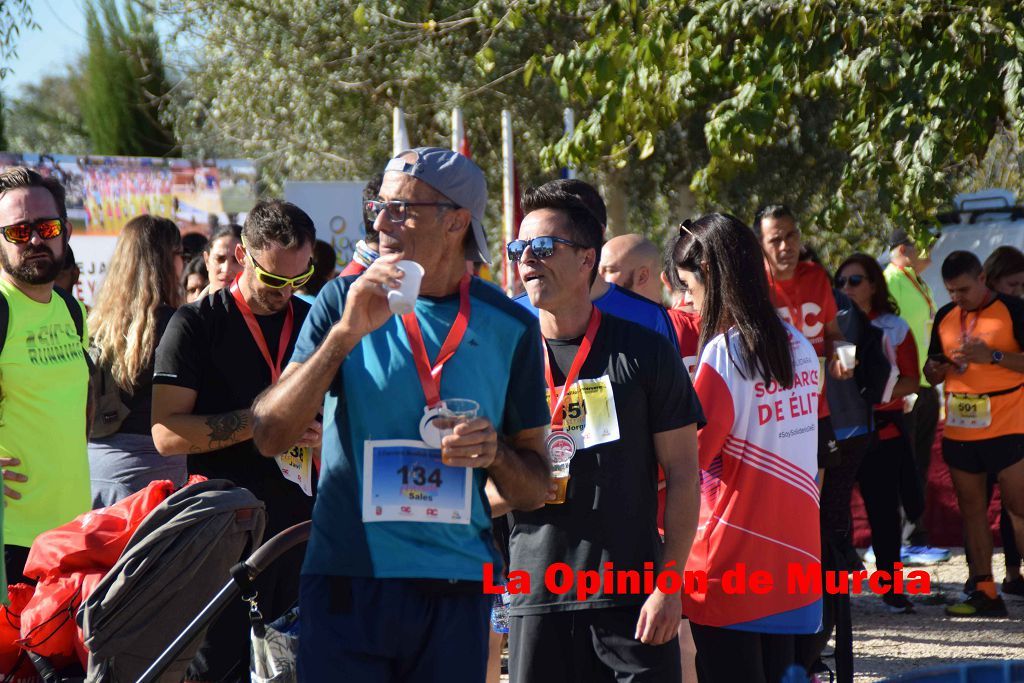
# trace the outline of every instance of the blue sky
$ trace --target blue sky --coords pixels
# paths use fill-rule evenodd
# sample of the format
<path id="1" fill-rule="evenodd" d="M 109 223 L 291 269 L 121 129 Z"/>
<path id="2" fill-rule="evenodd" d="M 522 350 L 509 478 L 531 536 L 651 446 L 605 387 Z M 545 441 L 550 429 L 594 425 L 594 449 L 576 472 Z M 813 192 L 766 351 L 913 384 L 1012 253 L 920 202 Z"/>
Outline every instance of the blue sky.
<path id="1" fill-rule="evenodd" d="M 43 76 L 53 73 L 61 73 L 68 64 L 85 51 L 86 42 L 85 37 L 84 0 L 32 0 L 31 5 L 34 19 L 40 28 L 32 31 L 22 31 L 17 43 L 17 56 L 6 65 L 11 70 L 3 82 L 3 90 L 10 96 L 17 96 L 23 84 L 38 82 Z"/>
<path id="2" fill-rule="evenodd" d="M 88 0 L 31 0 L 33 18 L 40 28 L 33 30 L 23 30 L 17 40 L 17 56 L 6 65 L 10 70 L 1 85 L 6 97 L 17 97 L 23 84 L 37 83 L 43 76 L 62 73 L 67 65 L 77 61 L 86 50 L 85 7 Z M 170 27 L 159 19 L 156 23 L 157 31 L 165 37 L 170 34 Z M 125 0 L 119 0 L 118 4 L 122 7 Z"/>

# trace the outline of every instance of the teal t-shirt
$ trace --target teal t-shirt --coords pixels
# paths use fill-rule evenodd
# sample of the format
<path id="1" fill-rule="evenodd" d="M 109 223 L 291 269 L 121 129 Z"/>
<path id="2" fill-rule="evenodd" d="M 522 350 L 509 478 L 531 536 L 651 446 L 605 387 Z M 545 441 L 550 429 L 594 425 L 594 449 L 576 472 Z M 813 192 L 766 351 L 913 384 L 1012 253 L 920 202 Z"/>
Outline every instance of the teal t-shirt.
<path id="1" fill-rule="evenodd" d="M 419 425 L 426 403 L 402 320 L 394 315 L 385 325 L 362 339 L 343 363 L 325 398 L 321 472 L 303 573 L 367 577 L 481 580 L 483 563 L 500 562 L 491 532 L 490 509 L 484 494 L 486 471 L 472 469 L 470 524 L 423 521 L 363 521 L 366 442 L 419 439 Z M 469 398 L 480 404 L 479 416 L 489 418 L 500 435 L 549 425 L 550 415 L 545 399 L 542 345 L 537 319 L 494 287 L 474 277 L 470 285 L 471 311 L 468 328 L 454 356 L 444 365 L 440 383 L 441 398 Z M 292 362 L 308 361 L 344 310 L 347 291 L 356 277 L 331 280 L 320 292 L 304 324 L 292 356 Z M 415 309 L 429 359 L 434 360 L 455 319 L 459 305 L 459 295 L 438 298 L 419 297 Z M 393 467 L 378 473 L 394 479 L 397 475 Z M 387 489 L 399 495 L 398 483 Z M 418 491 L 401 490 L 402 494 L 419 495 Z M 405 472 L 413 483 L 417 475 Z M 428 481 L 431 468 L 421 478 Z"/>

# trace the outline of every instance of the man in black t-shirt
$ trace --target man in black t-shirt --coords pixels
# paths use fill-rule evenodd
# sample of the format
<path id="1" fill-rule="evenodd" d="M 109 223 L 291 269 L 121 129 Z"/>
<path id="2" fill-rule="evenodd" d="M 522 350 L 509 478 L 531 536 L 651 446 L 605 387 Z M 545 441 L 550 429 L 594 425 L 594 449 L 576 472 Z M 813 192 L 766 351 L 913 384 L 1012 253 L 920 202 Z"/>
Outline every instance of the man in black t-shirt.
<path id="1" fill-rule="evenodd" d="M 655 590 L 648 595 L 639 587 L 620 592 L 599 590 L 587 599 L 578 599 L 576 589 L 556 595 L 545 584 L 544 575 L 554 563 L 565 563 L 575 571 L 643 572 L 645 568 L 683 570 L 695 531 L 699 507 L 696 431 L 704 416 L 677 352 L 665 338 L 641 326 L 598 311 L 588 297 L 601 251 L 601 226 L 577 199 L 551 183 L 526 193 L 520 239 L 507 245 L 509 258 L 519 263 L 519 272 L 531 301 L 539 310 L 541 330 L 546 342 L 548 389 L 553 418 L 549 447 L 550 454 L 573 452 L 564 502 L 558 504 L 553 483 L 548 505 L 532 512 L 513 511 L 510 574 L 525 571 L 530 575 L 530 592 L 513 593 L 510 624 L 510 681 L 517 683 L 611 680 L 678 681 L 681 676 L 677 635 L 681 613 L 680 593 Z M 666 535 L 663 544 L 656 528 L 658 464 L 664 468 L 667 481 Z M 494 490 L 488 491 L 496 513 L 508 508 Z"/>
<path id="2" fill-rule="evenodd" d="M 251 406 L 255 398 L 276 380 L 289 357 L 310 306 L 291 294 L 312 276 L 312 247 L 316 237 L 313 222 L 300 208 L 286 202 L 272 201 L 258 203 L 247 217 L 235 256 L 244 269 L 233 285 L 177 310 L 157 347 L 153 384 L 152 433 L 157 449 L 164 455 L 188 454 L 188 473 L 227 479 L 250 490 L 267 505 L 267 537 L 311 517 L 312 502 L 310 483 L 312 448 L 319 445 L 320 426 L 311 424 L 291 454 L 304 462 L 306 469 L 261 456 L 253 444 Z M 249 680 L 249 659 L 247 607 L 240 601 L 233 601 L 211 628 L 188 673 L 188 681 L 228 681 Z M 256 580 L 260 608 L 268 622 L 281 614 L 297 600 L 302 547 L 284 556 Z"/>

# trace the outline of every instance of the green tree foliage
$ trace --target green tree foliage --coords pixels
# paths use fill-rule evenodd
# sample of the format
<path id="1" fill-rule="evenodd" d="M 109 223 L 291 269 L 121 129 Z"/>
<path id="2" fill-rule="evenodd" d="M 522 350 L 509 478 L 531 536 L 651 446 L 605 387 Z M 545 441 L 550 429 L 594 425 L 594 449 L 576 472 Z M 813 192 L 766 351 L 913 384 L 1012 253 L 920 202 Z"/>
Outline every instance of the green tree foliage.
<path id="1" fill-rule="evenodd" d="M 539 151 L 562 136 L 562 104 L 554 82 L 545 78 L 524 79 L 530 59 L 549 44 L 568 49 L 573 39 L 585 37 L 582 20 L 555 16 L 526 18 L 523 2 L 298 0 L 265 0 L 257 4 L 232 0 L 165 0 L 160 7 L 180 28 L 186 57 L 198 63 L 172 113 L 178 136 L 189 155 L 242 155 L 258 160 L 270 187 L 279 192 L 282 179 L 364 178 L 379 171 L 391 154 L 392 107 L 404 107 L 411 144 L 449 147 L 451 108 L 461 106 L 473 157 L 487 173 L 493 214 L 488 222 L 493 234 L 500 229 L 501 164 L 501 109 L 513 110 L 518 169 L 523 187 L 550 178 L 555 169 L 541 165 Z"/>
<path id="2" fill-rule="evenodd" d="M 390 152 L 392 106 L 405 107 L 413 144 L 447 145 L 451 106 L 463 106 L 474 156 L 488 172 L 494 198 L 500 185 L 500 109 L 509 108 L 515 115 L 517 160 L 524 185 L 550 178 L 562 164 L 571 163 L 629 201 L 628 228 L 657 236 L 693 210 L 724 209 L 750 220 L 757 205 L 774 200 L 790 203 L 827 261 L 856 247 L 870 249 L 895 224 L 922 233 L 965 176 L 975 172 L 999 126 L 1024 133 L 1024 10 L 1018 2 L 963 3 L 946 0 L 476 0 L 261 0 L 162 0 L 161 9 L 178 22 L 196 66 L 171 115 L 190 153 L 236 152 L 260 160 L 272 179 L 363 176 L 379 168 Z M 580 120 L 572 139 L 561 139 L 561 108 L 573 106 Z"/>
<path id="3" fill-rule="evenodd" d="M 68 68 L 63 75 L 47 75 L 37 83 L 23 85 L 20 96 L 6 101 L 7 133 L 8 149 L 13 151 L 58 154 L 87 154 L 93 152 L 84 124 L 79 98 L 76 92 L 76 84 L 81 81 L 81 72 L 75 68 Z"/>
<path id="4" fill-rule="evenodd" d="M 887 219 L 920 231 L 948 199 L 957 180 L 968 170 L 965 159 L 983 154 L 1001 121 L 1024 132 L 1024 9 L 1018 2 L 962 3 L 945 0 L 719 0 L 652 2 L 613 0 L 595 7 L 587 27 L 589 38 L 553 60 L 548 71 L 568 100 L 590 114 L 574 136 L 551 149 L 553 157 L 585 163 L 606 154 L 628 164 L 635 149 L 641 159 L 654 152 L 660 133 L 679 124 L 691 132 L 689 150 L 699 165 L 689 184 L 705 205 L 727 206 L 747 217 L 756 205 L 769 200 L 786 199 L 811 222 L 836 237 L 861 218 L 869 235 L 880 232 L 876 222 Z M 565 2 L 546 2 L 544 11 L 561 12 Z"/>
<path id="5" fill-rule="evenodd" d="M 132 3 L 126 4 L 123 20 L 115 0 L 96 0 L 86 6 L 86 31 L 88 46 L 83 75 L 76 93 L 80 99 L 85 128 L 96 154 L 151 156 L 166 156 L 176 148 L 173 137 L 160 121 L 159 106 L 170 90 L 164 68 L 161 47 L 151 18 L 141 14 Z"/>

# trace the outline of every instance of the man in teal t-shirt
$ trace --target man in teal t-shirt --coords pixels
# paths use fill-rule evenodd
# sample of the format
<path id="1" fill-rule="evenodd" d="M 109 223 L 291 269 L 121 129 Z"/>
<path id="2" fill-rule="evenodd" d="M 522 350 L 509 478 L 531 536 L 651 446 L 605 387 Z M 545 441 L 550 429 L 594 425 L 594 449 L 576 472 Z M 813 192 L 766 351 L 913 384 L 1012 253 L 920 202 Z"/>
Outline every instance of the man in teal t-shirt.
<path id="1" fill-rule="evenodd" d="M 492 286 L 466 274 L 465 260 L 490 261 L 482 221 L 486 205 L 486 182 L 482 171 L 467 158 L 445 149 L 421 148 L 404 152 L 388 163 L 378 198 L 371 203 L 380 237 L 381 257 L 359 276 L 335 279 L 324 287 L 305 321 L 289 365 L 281 377 L 254 405 L 254 441 L 263 454 L 280 452 L 279 443 L 294 443 L 292 431 L 301 415 L 307 425 L 324 405 L 322 468 L 300 588 L 300 681 L 351 680 L 365 683 L 483 681 L 487 662 L 487 622 L 493 597 L 484 593 L 484 582 L 501 564 L 494 542 L 485 487 L 490 481 L 519 508 L 535 508 L 543 503 L 549 482 L 544 440 L 550 416 L 544 393 L 540 332 L 536 319 Z M 399 317 L 389 310 L 388 291 L 415 270 L 413 260 L 424 272 L 412 310 Z M 442 436 L 431 420 L 447 420 L 448 399 L 470 399 L 478 404 L 478 413 Z"/>
<path id="2" fill-rule="evenodd" d="M 928 358 L 928 348 L 936 309 L 931 290 L 921 276 L 931 262 L 929 258 L 923 257 L 904 229 L 896 229 L 889 239 L 890 261 L 883 273 L 890 292 L 899 307 L 899 314 L 908 324 L 914 337 L 922 370 Z M 939 398 L 936 389 L 929 384 L 921 372 L 921 385 L 917 391 L 917 399 L 909 421 L 914 447 L 914 455 L 922 491 L 927 491 L 927 475 L 939 414 Z M 927 533 L 922 519 L 915 524 L 908 523 L 903 536 L 910 544 L 903 547 L 902 558 L 905 563 L 929 563 L 949 559 L 948 550 L 927 547 Z"/>
<path id="3" fill-rule="evenodd" d="M 82 343 L 87 334 L 80 336 L 66 302 L 53 289 L 53 282 L 62 267 L 71 227 L 66 214 L 64 189 L 55 179 L 45 178 L 27 168 L 17 167 L 0 174 L 0 266 L 0 294 L 5 300 L 9 320 L 0 361 L 0 464 L 4 469 L 4 494 L 7 505 L 4 517 L 5 566 L 7 579 L 14 582 L 24 581 L 23 570 L 32 543 L 39 534 L 68 522 L 91 508 L 90 485 L 86 440 L 86 417 L 89 376 Z"/>

